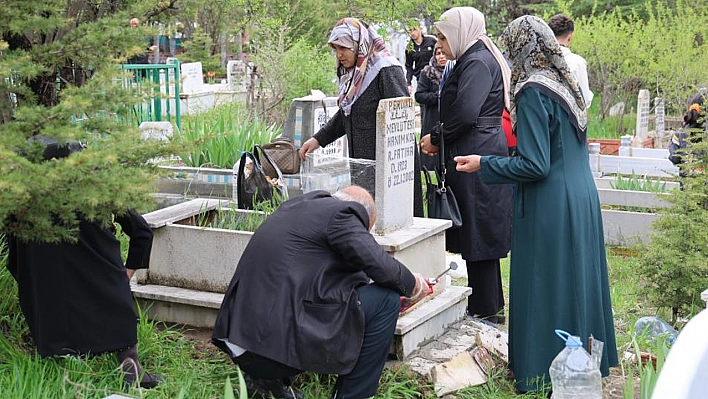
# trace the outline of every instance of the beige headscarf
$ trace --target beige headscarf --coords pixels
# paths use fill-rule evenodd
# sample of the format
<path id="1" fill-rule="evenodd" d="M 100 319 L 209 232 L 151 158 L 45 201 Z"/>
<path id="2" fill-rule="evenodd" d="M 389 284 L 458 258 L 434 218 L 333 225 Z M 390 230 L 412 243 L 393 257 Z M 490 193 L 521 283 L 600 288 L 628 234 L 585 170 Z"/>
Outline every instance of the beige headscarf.
<path id="1" fill-rule="evenodd" d="M 482 41 L 487 48 L 493 55 L 500 66 L 502 74 L 504 87 L 504 99 L 506 108 L 509 109 L 510 105 L 509 91 L 510 85 L 510 69 L 504 57 L 500 51 L 487 35 L 484 15 L 478 9 L 471 7 L 454 7 L 445 12 L 440 16 L 440 20 L 434 23 L 435 27 L 447 39 L 452 53 L 450 59 L 456 60 L 460 56 L 464 54 L 468 49 L 478 41 Z"/>

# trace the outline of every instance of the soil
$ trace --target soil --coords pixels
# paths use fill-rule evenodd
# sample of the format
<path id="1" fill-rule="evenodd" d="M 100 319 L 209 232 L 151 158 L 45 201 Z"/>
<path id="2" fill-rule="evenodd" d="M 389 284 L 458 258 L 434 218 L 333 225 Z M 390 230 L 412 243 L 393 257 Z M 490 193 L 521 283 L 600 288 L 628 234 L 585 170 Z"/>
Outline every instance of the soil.
<path id="1" fill-rule="evenodd" d="M 173 325 L 172 328 L 180 332 L 189 340 L 193 342 L 194 346 L 194 352 L 193 356 L 196 358 L 206 358 L 222 353 L 211 342 L 212 329 L 206 328 L 202 328 L 180 325 Z M 625 387 L 627 377 L 623 375 L 620 367 L 610 368 L 610 375 L 603 379 L 603 399 L 623 399 L 623 388 Z M 637 377 L 634 386 L 635 399 L 640 399 L 639 390 L 639 381 Z"/>

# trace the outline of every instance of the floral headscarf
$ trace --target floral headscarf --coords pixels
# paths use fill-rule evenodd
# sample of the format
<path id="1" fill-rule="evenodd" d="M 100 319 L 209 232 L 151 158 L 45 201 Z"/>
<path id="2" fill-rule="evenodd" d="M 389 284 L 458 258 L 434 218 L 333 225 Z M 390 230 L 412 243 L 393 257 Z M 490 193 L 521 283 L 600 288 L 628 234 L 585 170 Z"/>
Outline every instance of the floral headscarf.
<path id="1" fill-rule="evenodd" d="M 501 52 L 487 35 L 484 15 L 478 9 L 471 7 L 454 7 L 440 15 L 440 20 L 434 23 L 438 31 L 444 35 L 449 44 L 452 53 L 450 59 L 455 60 L 463 54 L 478 41 L 482 41 L 486 47 L 492 54 L 500 66 L 502 74 L 504 87 L 504 97 L 505 105 L 508 109 L 510 105 L 509 91 L 510 85 L 510 72 L 509 67 Z"/>
<path id="2" fill-rule="evenodd" d="M 344 18 L 337 23 L 330 34 L 328 44 L 335 44 L 349 48 L 357 53 L 357 59 L 354 67 L 347 69 L 337 60 L 337 75 L 339 79 L 339 92 L 338 105 L 347 117 L 351 112 L 351 108 L 354 103 L 374 79 L 382 68 L 394 65 L 401 65 L 397 59 L 393 57 L 381 37 L 371 28 L 360 20 L 353 18 Z"/>
<path id="3" fill-rule="evenodd" d="M 579 139 L 584 141 L 586 137 L 587 115 L 584 101 L 578 85 L 563 56 L 560 48 L 550 27 L 541 19 L 534 16 L 526 15 L 516 19 L 509 24 L 500 37 L 500 41 L 506 49 L 508 56 L 513 62 L 511 73 L 511 104 L 510 113 L 514 126 L 516 122 L 516 97 L 526 84 L 531 84 L 539 88 L 556 100 L 568 111 Z"/>

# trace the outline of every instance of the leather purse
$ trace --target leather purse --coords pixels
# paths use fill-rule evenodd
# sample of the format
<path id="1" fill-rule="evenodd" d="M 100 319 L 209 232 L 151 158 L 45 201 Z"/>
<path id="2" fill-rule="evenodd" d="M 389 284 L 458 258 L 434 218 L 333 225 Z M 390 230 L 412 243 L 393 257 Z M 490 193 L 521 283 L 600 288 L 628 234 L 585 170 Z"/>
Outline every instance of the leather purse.
<path id="1" fill-rule="evenodd" d="M 274 139 L 269 143 L 262 145 L 263 152 L 267 153 L 274 163 L 283 174 L 296 174 L 300 172 L 300 157 L 298 151 L 293 142 L 292 139 L 280 136 Z M 267 175 L 272 177 L 275 173 L 273 165 L 268 162 L 263 162 L 262 166 Z"/>

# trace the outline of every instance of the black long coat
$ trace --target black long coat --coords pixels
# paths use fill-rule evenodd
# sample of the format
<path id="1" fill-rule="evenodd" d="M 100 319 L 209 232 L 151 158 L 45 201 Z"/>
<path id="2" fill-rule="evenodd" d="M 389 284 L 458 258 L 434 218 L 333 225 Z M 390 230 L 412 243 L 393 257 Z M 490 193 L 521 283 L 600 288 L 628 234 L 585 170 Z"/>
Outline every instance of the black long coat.
<path id="1" fill-rule="evenodd" d="M 362 204 L 337 199 L 325 191 L 313 191 L 285 202 L 260 226 L 247 245 L 223 300 L 212 337 L 212 342 L 231 356 L 225 340 L 251 352 L 300 370 L 331 374 L 346 374 L 355 366 L 362 345 L 364 329 L 364 314 L 359 304 L 356 288 L 369 283 L 370 279 L 377 284 L 394 290 L 408 297 L 414 289 L 415 279 L 409 270 L 382 249 L 368 230 L 369 218 Z"/>
<path id="2" fill-rule="evenodd" d="M 349 116 L 344 115 L 341 109 L 313 136 L 323 148 L 345 134 L 348 140 L 349 157 L 362 159 L 375 160 L 376 152 L 376 114 L 380 100 L 385 99 L 409 96 L 403 70 L 400 66 L 393 66 L 383 67 L 374 79 L 354 103 Z M 418 151 L 415 151 L 414 204 L 414 216 L 423 217 L 422 187 L 418 156 Z M 367 168 L 363 173 L 353 176 L 352 183 L 366 188 L 373 193 L 375 185 L 375 169 Z"/>
<path id="3" fill-rule="evenodd" d="M 115 220 L 130 238 L 129 252 L 125 266 L 122 261 L 120 245 L 113 226 L 105 227 L 86 221 L 80 222 L 78 242 L 53 244 L 34 242 L 22 242 L 10 236 L 8 269 L 17 281 L 20 305 L 40 355 L 47 356 L 70 354 L 94 354 L 124 349 L 137 343 L 137 318 L 126 268 L 139 269 L 148 267 L 153 235 L 149 226 L 143 217 L 130 210 L 125 216 L 116 216 Z"/>
<path id="4" fill-rule="evenodd" d="M 438 104 L 439 98 L 438 94 L 439 88 L 439 81 L 431 80 L 426 74 L 427 69 L 423 69 L 419 76 L 415 96 L 415 100 L 420 104 L 421 112 L 421 137 L 431 133 L 439 121 L 439 115 Z M 428 156 L 421 153 L 420 158 L 421 165 L 431 171 L 437 167 L 439 161 L 437 156 Z"/>
<path id="5" fill-rule="evenodd" d="M 441 104 L 440 116 L 444 141 L 447 176 L 447 184 L 451 186 L 461 211 L 463 226 L 446 232 L 446 244 L 448 251 L 461 254 L 466 261 L 474 261 L 503 258 L 509 253 L 512 209 L 512 185 L 488 185 L 483 182 L 479 172 L 471 173 L 457 172 L 453 158 L 458 155 L 508 155 L 507 142 L 501 126 L 502 111 L 504 106 L 502 73 L 499 64 L 482 42 L 477 42 L 458 59 L 451 74 L 443 83 L 440 100 Z"/>

